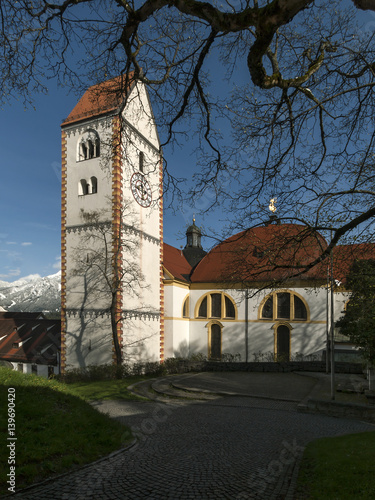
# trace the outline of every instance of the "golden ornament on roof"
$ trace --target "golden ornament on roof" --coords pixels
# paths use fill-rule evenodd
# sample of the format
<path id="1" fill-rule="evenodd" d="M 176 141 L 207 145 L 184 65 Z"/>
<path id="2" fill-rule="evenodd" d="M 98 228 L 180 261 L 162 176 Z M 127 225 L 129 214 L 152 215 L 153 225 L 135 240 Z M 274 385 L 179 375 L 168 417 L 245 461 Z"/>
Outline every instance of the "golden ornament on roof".
<path id="1" fill-rule="evenodd" d="M 277 200 L 277 198 L 271 198 L 269 206 L 269 210 L 273 213 L 275 213 L 277 209 L 275 205 Z"/>

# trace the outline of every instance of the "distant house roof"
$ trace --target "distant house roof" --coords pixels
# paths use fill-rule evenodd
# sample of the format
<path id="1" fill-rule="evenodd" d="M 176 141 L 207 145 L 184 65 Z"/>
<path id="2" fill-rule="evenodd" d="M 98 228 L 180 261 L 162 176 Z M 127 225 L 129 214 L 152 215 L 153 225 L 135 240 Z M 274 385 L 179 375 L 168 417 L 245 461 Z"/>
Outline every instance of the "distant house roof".
<path id="1" fill-rule="evenodd" d="M 163 264 L 168 273 L 172 275 L 176 279 L 185 282 L 189 282 L 189 276 L 191 272 L 192 268 L 182 253 L 182 251 L 168 244 L 164 243 L 163 250 Z"/>
<path id="2" fill-rule="evenodd" d="M 44 313 L 40 312 L 16 312 L 4 311 L 0 311 L 0 320 L 3 319 L 26 319 L 30 320 L 45 319 L 45 317 Z"/>
<path id="3" fill-rule="evenodd" d="M 15 316 L 6 318 L 0 317 L 0 360 L 17 362 L 50 365 L 57 365 L 61 343 L 61 320 L 47 320 L 43 318 L 37 319 L 29 319 L 26 315 L 42 313 L 6 313 Z"/>
<path id="4" fill-rule="evenodd" d="M 91 86 L 83 95 L 77 104 L 66 119 L 62 122 L 62 127 L 84 120 L 119 110 L 123 103 L 126 93 L 131 89 L 135 82 L 133 71 L 127 75 L 122 75 L 102 83 Z"/>

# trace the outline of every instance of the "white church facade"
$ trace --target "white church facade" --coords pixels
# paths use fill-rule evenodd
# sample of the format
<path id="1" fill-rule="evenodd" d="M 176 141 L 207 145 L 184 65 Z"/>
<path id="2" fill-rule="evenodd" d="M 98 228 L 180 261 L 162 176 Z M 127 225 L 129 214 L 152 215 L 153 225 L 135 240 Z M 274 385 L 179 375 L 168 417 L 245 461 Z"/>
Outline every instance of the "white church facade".
<path id="1" fill-rule="evenodd" d="M 147 92 L 144 86 L 134 81 L 130 75 L 129 80 L 117 79 L 89 88 L 62 125 L 62 369 L 109 363 L 116 357 L 116 345 L 124 354 L 124 360 L 132 362 L 141 359 L 159 361 L 163 356 L 163 285 L 159 267 L 162 257 L 162 166 L 158 136 Z"/>
<path id="2" fill-rule="evenodd" d="M 330 316 L 327 281 L 327 262 L 322 263 L 294 279 L 289 264 L 303 265 L 317 257 L 326 243 L 323 237 L 300 225 L 281 224 L 274 215 L 262 226 L 234 235 L 206 253 L 202 248 L 200 231 L 194 222 L 187 230 L 187 243 L 182 251 L 163 242 L 163 167 L 157 130 L 146 88 L 143 84 L 133 81 L 130 74 L 129 81 L 114 80 L 89 88 L 62 125 L 62 369 L 108 363 L 116 359 L 116 340 L 125 362 L 161 361 L 170 357 L 187 357 L 198 353 L 216 361 L 227 355 L 237 360 L 250 361 L 268 355 L 280 360 L 291 359 L 292 355 L 321 357 L 326 347 Z M 348 297 L 344 279 L 354 258 L 375 258 L 374 246 L 355 245 L 336 248 L 335 252 L 334 277 L 343 283 L 334 289 L 334 319 L 340 318 Z M 354 347 L 339 340 L 335 348 L 350 352 Z"/>

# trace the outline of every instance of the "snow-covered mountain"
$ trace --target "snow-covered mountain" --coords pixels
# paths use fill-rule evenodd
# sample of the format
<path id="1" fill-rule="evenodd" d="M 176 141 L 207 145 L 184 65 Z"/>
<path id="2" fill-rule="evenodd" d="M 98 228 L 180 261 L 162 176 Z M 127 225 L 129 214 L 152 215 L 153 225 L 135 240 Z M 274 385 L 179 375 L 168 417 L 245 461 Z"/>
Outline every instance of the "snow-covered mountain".
<path id="1" fill-rule="evenodd" d="M 60 295 L 61 287 L 61 271 L 57 273 L 46 277 L 41 277 L 38 275 L 31 275 L 25 278 L 10 283 L 0 280 L 0 306 L 9 311 L 36 312 L 55 312 L 60 311 L 61 305 L 61 299 Z"/>

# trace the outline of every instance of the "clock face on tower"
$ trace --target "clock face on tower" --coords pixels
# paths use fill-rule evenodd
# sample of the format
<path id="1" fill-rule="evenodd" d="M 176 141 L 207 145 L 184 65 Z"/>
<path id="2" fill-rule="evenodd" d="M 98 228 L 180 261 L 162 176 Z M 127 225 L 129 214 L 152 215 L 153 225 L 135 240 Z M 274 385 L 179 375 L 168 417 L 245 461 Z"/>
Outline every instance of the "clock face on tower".
<path id="1" fill-rule="evenodd" d="M 149 207 L 151 203 L 152 199 L 152 195 L 151 188 L 148 182 L 145 178 L 143 174 L 138 172 L 133 174 L 130 181 L 131 185 L 131 190 L 134 197 L 138 204 L 144 207 Z"/>

